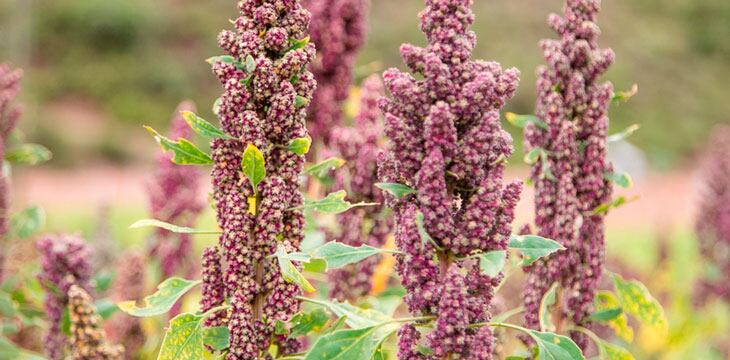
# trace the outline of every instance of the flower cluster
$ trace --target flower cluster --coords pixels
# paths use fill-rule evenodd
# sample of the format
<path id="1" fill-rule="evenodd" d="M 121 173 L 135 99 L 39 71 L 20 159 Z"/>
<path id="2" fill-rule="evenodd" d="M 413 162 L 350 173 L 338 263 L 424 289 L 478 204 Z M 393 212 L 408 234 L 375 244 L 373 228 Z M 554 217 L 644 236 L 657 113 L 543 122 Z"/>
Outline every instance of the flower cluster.
<path id="1" fill-rule="evenodd" d="M 100 359 L 109 360 L 120 360 L 124 359 L 124 348 L 121 346 L 115 346 L 107 343 L 104 332 L 101 327 L 101 318 L 97 313 L 91 297 L 85 290 L 77 285 L 72 285 L 68 292 L 69 306 L 68 304 L 71 327 L 71 353 L 70 360 L 96 360 Z"/>
<path id="2" fill-rule="evenodd" d="M 381 112 L 377 109 L 377 101 L 383 94 L 383 85 L 378 75 L 374 75 L 365 80 L 362 87 L 359 112 L 355 119 L 355 127 L 338 127 L 333 130 L 331 136 L 331 148 L 346 161 L 346 168 L 337 171 L 334 188 L 348 190 L 349 198 L 356 202 L 375 203 L 384 203 L 383 195 L 374 185 L 377 181 L 377 167 L 378 141 L 383 129 Z M 384 246 L 392 227 L 392 221 L 381 206 L 371 206 L 352 209 L 337 216 L 337 223 L 343 227 L 335 240 L 352 246 L 368 245 L 379 248 Z M 356 299 L 367 294 L 371 289 L 371 278 L 379 261 L 379 257 L 371 257 L 359 263 L 331 272 L 332 297 L 343 301 Z"/>
<path id="3" fill-rule="evenodd" d="M 170 161 L 170 154 L 162 153 L 158 159 L 158 168 L 154 181 L 149 185 L 150 207 L 151 215 L 158 220 L 183 226 L 192 226 L 205 205 L 200 196 L 201 172 L 193 166 L 183 166 L 175 164 Z M 192 256 L 192 239 L 190 234 L 175 234 L 169 231 L 158 228 L 154 245 L 150 250 L 150 258 L 156 258 L 160 260 L 163 278 L 167 278 L 175 275 L 190 276 L 194 273 L 194 260 Z M 195 111 L 195 105 L 189 102 L 184 102 L 179 105 L 171 122 L 170 138 L 174 139 L 191 137 L 191 130 L 179 112 L 186 111 Z"/>
<path id="4" fill-rule="evenodd" d="M 44 341 L 44 346 L 46 353 L 51 360 L 60 360 L 64 358 L 64 350 L 67 344 L 67 337 L 62 333 L 61 326 L 62 315 L 69 301 L 68 292 L 74 284 L 89 291 L 89 283 L 91 276 L 91 268 L 89 260 L 91 254 L 89 246 L 80 237 L 69 235 L 43 237 L 37 243 L 37 247 L 41 254 L 41 259 L 42 270 L 38 277 L 39 281 L 46 291 L 45 308 L 49 326 L 48 332 Z"/>
<path id="5" fill-rule="evenodd" d="M 721 126 L 713 131 L 714 135 L 710 145 L 703 173 L 703 190 L 695 226 L 696 233 L 699 240 L 700 250 L 707 263 L 714 267 L 716 276 L 709 276 L 699 284 L 699 300 L 703 300 L 709 296 L 715 296 L 730 301 L 730 180 L 730 130 L 729 126 Z"/>
<path id="6" fill-rule="evenodd" d="M 309 109 L 309 122 L 308 127 L 313 138 L 328 144 L 332 128 L 341 124 L 343 103 L 347 100 L 352 82 L 352 74 L 358 51 L 365 41 L 367 33 L 366 23 L 369 0 L 307 0 L 304 5 L 312 14 L 312 23 L 310 28 L 311 40 L 318 45 L 318 54 L 316 62 L 312 64 L 311 69 L 317 81 L 318 86 Z"/>
<path id="7" fill-rule="evenodd" d="M 0 64 L 0 159 L 5 159 L 5 153 L 6 143 L 9 137 L 22 113 L 22 108 L 13 104 L 20 90 L 20 81 L 23 75 L 22 70 L 17 69 L 15 70 L 6 64 Z M 10 189 L 10 183 L 4 171 L 0 171 L 0 239 L 9 231 L 9 222 L 8 224 L 10 201 L 9 195 Z M 0 282 L 3 278 L 4 266 L 4 250 L 0 254 Z"/>
<path id="8" fill-rule="evenodd" d="M 134 252 L 130 252 L 123 256 L 117 265 L 116 278 L 112 288 L 111 298 L 117 303 L 122 301 L 133 300 L 137 301 L 143 298 L 145 291 L 145 260 L 143 256 Z M 115 314 L 107 323 L 105 327 L 110 339 L 116 343 L 122 344 L 125 350 L 125 359 L 129 360 L 134 359 L 137 352 L 145 343 L 145 336 L 140 319 L 128 316 L 124 314 Z"/>
<path id="9" fill-rule="evenodd" d="M 536 114 L 544 123 L 542 127 L 532 123 L 525 128 L 526 151 L 541 150 L 544 155 L 539 163 L 533 167 L 532 177 L 536 190 L 535 203 L 536 215 L 535 220 L 538 235 L 558 241 L 568 249 L 530 267 L 524 295 L 526 326 L 537 328 L 539 324 L 538 314 L 541 299 L 553 283 L 559 282 L 565 291 L 563 307 L 564 315 L 579 325 L 586 325 L 604 262 L 604 214 L 596 214 L 594 210 L 611 199 L 612 187 L 605 175 L 613 171 L 607 158 L 608 109 L 614 92 L 611 83 L 600 83 L 598 79 L 614 61 L 614 52 L 599 48 L 597 42 L 600 31 L 596 23 L 600 0 L 566 0 L 563 17 L 554 14 L 549 17 L 549 24 L 560 36 L 560 40 L 545 40 L 540 43 L 548 66 L 538 68 L 538 96 Z M 585 349 L 587 339 L 578 334 L 573 334 L 574 339 Z"/>
<path id="10" fill-rule="evenodd" d="M 507 249 L 515 208 L 521 192 L 519 181 L 503 185 L 504 161 L 513 152 L 511 136 L 500 128 L 499 111 L 516 90 L 519 72 L 513 69 L 504 71 L 498 63 L 469 60 L 477 38 L 469 28 L 474 20 L 471 0 L 428 0 L 426 10 L 421 13 L 421 29 L 428 37 L 428 47 L 422 48 L 408 44 L 401 46 L 401 54 L 406 64 L 419 78 L 393 68 L 383 75 L 393 99 L 382 98 L 380 106 L 385 113 L 386 133 L 392 142 L 390 151 L 380 157 L 380 177 L 382 182 L 401 183 L 417 190 L 416 194 L 397 199 L 388 194 L 388 203 L 395 211 L 396 244 L 405 255 L 399 256 L 396 268 L 408 293 L 405 300 L 412 314 L 436 316 L 436 327 L 424 344 L 433 351 L 433 359 L 448 356 L 469 359 L 492 359 L 492 332 L 469 328 L 470 324 L 489 321 L 491 300 L 501 276 L 494 278 L 480 274 L 477 262 L 465 258 L 473 253 Z M 432 357 L 416 353 L 421 336 L 415 327 L 406 327 L 400 331 L 399 356 L 406 359 Z M 422 235 L 418 219 L 423 219 Z"/>
<path id="11" fill-rule="evenodd" d="M 310 102 L 316 85 L 313 74 L 305 69 L 315 56 L 316 48 L 305 39 L 311 15 L 297 0 L 244 0 L 239 2 L 241 16 L 234 21 L 235 31 L 224 30 L 219 37 L 219 45 L 233 61 L 213 60 L 213 69 L 225 89 L 216 109 L 223 130 L 233 139 L 217 139 L 212 142 L 213 173 L 213 196 L 216 206 L 218 223 L 222 231 L 219 248 L 207 250 L 205 257 L 203 307 L 209 309 L 222 304 L 224 298 L 231 302 L 231 314 L 222 314 L 230 329 L 230 346 L 227 359 L 260 359 L 276 339 L 272 340 L 275 320 L 286 321 L 299 310 L 300 304 L 294 297 L 301 292 L 296 285 L 286 282 L 280 272 L 276 260 L 269 257 L 281 245 L 289 252 L 296 251 L 303 237 L 304 217 L 301 211 L 291 209 L 303 205 L 303 197 L 300 191 L 300 178 L 305 158 L 287 149 L 292 140 L 307 137 L 305 104 Z M 266 176 L 256 189 L 241 171 L 242 154 L 250 146 L 256 146 L 265 160 Z M 298 350 L 296 344 L 286 343 L 279 346 L 280 353 Z"/>

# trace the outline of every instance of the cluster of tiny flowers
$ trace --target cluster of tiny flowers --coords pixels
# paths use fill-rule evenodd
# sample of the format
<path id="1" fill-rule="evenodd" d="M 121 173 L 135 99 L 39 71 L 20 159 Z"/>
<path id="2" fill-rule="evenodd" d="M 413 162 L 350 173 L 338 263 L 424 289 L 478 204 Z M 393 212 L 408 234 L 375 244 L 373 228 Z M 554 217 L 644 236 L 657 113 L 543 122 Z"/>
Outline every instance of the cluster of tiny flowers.
<path id="1" fill-rule="evenodd" d="M 213 196 L 216 206 L 218 223 L 223 232 L 218 248 L 206 250 L 202 306 L 208 310 L 222 305 L 227 298 L 231 304 L 230 314 L 218 314 L 213 322 L 227 322 L 230 332 L 229 360 L 266 358 L 276 320 L 286 321 L 300 309 L 300 302 L 294 298 L 301 292 L 296 285 L 286 282 L 280 273 L 275 259 L 269 257 L 281 245 L 288 252 L 296 251 L 303 237 L 304 217 L 301 211 L 289 209 L 303 205 L 299 175 L 303 172 L 304 157 L 286 149 L 293 139 L 307 137 L 305 103 L 310 102 L 316 85 L 313 74 L 305 68 L 313 61 L 316 51 L 314 45 L 305 40 L 311 15 L 297 0 L 244 0 L 239 2 L 241 16 L 234 21 L 235 30 L 220 32 L 219 45 L 234 61 L 213 60 L 213 69 L 225 90 L 219 101 L 216 110 L 223 130 L 233 139 L 217 139 L 212 142 L 213 173 Z M 249 145 L 255 145 L 263 155 L 266 165 L 266 177 L 255 190 L 241 171 L 242 154 Z M 287 341 L 279 350 L 298 352 L 298 346 Z"/>
<path id="2" fill-rule="evenodd" d="M 312 23 L 310 27 L 311 40 L 318 45 L 318 57 L 311 67 L 318 85 L 309 109 L 309 119 L 308 128 L 313 138 L 328 144 L 332 128 L 341 124 L 343 103 L 347 100 L 352 82 L 352 75 L 358 51 L 364 43 L 367 35 L 367 13 L 370 0 L 307 0 L 304 5 L 312 14 Z"/>
<path id="3" fill-rule="evenodd" d="M 101 318 L 97 313 L 91 297 L 85 290 L 77 285 L 73 285 L 68 292 L 69 303 L 68 307 L 71 327 L 71 356 L 67 359 L 74 360 L 120 360 L 124 359 L 124 347 L 111 345 L 106 340 L 105 334 L 101 326 Z"/>
<path id="4" fill-rule="evenodd" d="M 477 262 L 464 258 L 474 253 L 506 249 L 516 206 L 522 189 L 519 182 L 504 184 L 504 161 L 513 151 L 511 136 L 500 128 L 499 111 L 515 92 L 519 79 L 519 71 L 512 69 L 504 71 L 498 63 L 470 60 L 477 36 L 468 28 L 473 24 L 472 0 L 426 0 L 427 9 L 421 13 L 421 29 L 428 37 L 428 47 L 422 48 L 408 44 L 401 46 L 401 54 L 406 64 L 419 78 L 392 68 L 384 74 L 385 83 L 393 97 L 381 99 L 379 106 L 385 113 L 385 132 L 392 142 L 391 149 L 379 158 L 381 182 L 401 183 L 417 190 L 416 194 L 397 199 L 390 195 L 385 196 L 395 213 L 396 244 L 405 255 L 399 255 L 396 269 L 407 292 L 406 303 L 413 314 L 436 317 L 436 328 L 425 340 L 425 346 L 431 349 L 435 358 L 492 359 L 493 340 L 492 333 L 473 329 L 468 325 L 491 320 L 490 308 L 494 290 L 502 276 L 493 278 L 480 274 Z M 400 332 L 399 353 L 405 358 L 431 358 L 415 352 L 421 337 L 416 328 L 408 327 Z M 421 215 L 427 236 L 421 236 L 417 222 Z"/>
<path id="5" fill-rule="evenodd" d="M 13 104 L 20 90 L 20 81 L 23 75 L 22 70 L 15 70 L 6 64 L 0 64 L 0 160 L 5 158 L 6 143 L 9 137 L 22 113 L 22 108 Z M 10 195 L 10 183 L 4 171 L 0 171 L 0 239 L 8 232 L 9 227 L 8 222 L 9 217 Z M 4 250 L 0 254 L 0 282 L 3 278 L 4 266 Z"/>
<path id="6" fill-rule="evenodd" d="M 41 255 L 41 272 L 38 277 L 39 281 L 46 291 L 45 306 L 46 315 L 49 325 L 48 332 L 44 340 L 44 346 L 46 353 L 51 360 L 60 360 L 64 358 L 64 351 L 68 341 L 61 329 L 61 322 L 63 313 L 69 302 L 68 293 L 74 284 L 88 290 L 92 271 L 89 262 L 91 252 L 89 247 L 84 240 L 76 236 L 66 235 L 45 237 L 37 242 L 37 247 Z"/>
<path id="7" fill-rule="evenodd" d="M 542 40 L 541 45 L 548 65 L 538 68 L 538 96 L 536 114 L 546 124 L 545 128 L 532 124 L 526 128 L 526 152 L 540 147 L 547 155 L 533 167 L 532 177 L 536 188 L 535 202 L 537 234 L 558 241 L 568 249 L 530 267 L 524 295 L 526 325 L 536 329 L 539 324 L 538 316 L 541 299 L 552 284 L 558 281 L 566 292 L 564 312 L 575 324 L 586 325 L 604 262 L 604 214 L 593 213 L 596 208 L 609 201 L 612 195 L 612 187 L 605 175 L 613 170 L 607 158 L 608 109 L 614 92 L 611 83 L 599 83 L 599 78 L 614 61 L 614 52 L 598 47 L 597 41 L 600 31 L 596 23 L 601 0 L 566 0 L 563 17 L 553 14 L 549 17 L 549 24 L 560 36 L 560 40 Z M 584 349 L 587 344 L 585 337 L 573 333 L 574 338 Z"/>
<path id="8" fill-rule="evenodd" d="M 154 181 L 149 185 L 150 207 L 151 215 L 156 219 L 182 226 L 192 226 L 205 205 L 200 196 L 200 184 L 202 176 L 199 170 L 191 166 L 183 166 L 175 164 L 170 161 L 170 154 L 163 154 L 158 157 L 158 168 Z M 190 234 L 176 234 L 163 229 L 157 229 L 154 246 L 150 250 L 150 258 L 159 259 L 163 277 L 167 278 L 176 275 L 188 277 L 193 275 L 195 261 L 192 255 L 192 238 Z M 192 135 L 189 127 L 179 112 L 184 111 L 196 111 L 193 103 L 185 102 L 179 105 L 171 122 L 170 138 L 174 140 L 181 138 L 188 138 Z"/>
<path id="9" fill-rule="evenodd" d="M 700 252 L 707 263 L 714 267 L 715 274 L 708 276 L 700 282 L 698 290 L 698 300 L 703 301 L 712 295 L 730 302 L 730 126 L 721 126 L 714 130 L 714 134 L 705 163 L 702 178 L 704 182 L 695 227 L 700 246 Z"/>
<path id="10" fill-rule="evenodd" d="M 362 87 L 359 113 L 356 117 L 354 127 L 340 127 L 333 129 L 331 136 L 331 148 L 346 161 L 346 168 L 337 171 L 334 188 L 339 189 L 346 189 L 351 200 L 356 202 L 375 203 L 384 203 L 383 194 L 374 185 L 377 181 L 377 168 L 378 142 L 383 130 L 382 115 L 377 106 L 377 101 L 383 94 L 383 84 L 378 75 L 374 75 L 365 80 Z M 337 222 L 343 228 L 334 240 L 353 246 L 367 245 L 380 248 L 385 245 L 392 228 L 392 219 L 384 213 L 383 206 L 370 206 L 353 209 L 337 216 Z M 371 278 L 379 261 L 379 257 L 372 257 L 357 264 L 351 265 L 343 269 L 332 271 L 330 278 L 332 286 L 331 296 L 342 301 L 358 299 L 371 291 Z"/>
<path id="11" fill-rule="evenodd" d="M 137 301 L 142 299 L 145 293 L 145 258 L 139 254 L 131 252 L 124 255 L 117 265 L 116 278 L 112 288 L 111 298 L 117 303 L 124 301 L 133 300 Z M 109 339 L 124 346 L 125 352 L 125 358 L 129 360 L 134 359 L 135 355 L 145 342 L 145 336 L 140 319 L 128 316 L 124 314 L 115 314 L 107 323 L 105 327 L 109 336 Z"/>

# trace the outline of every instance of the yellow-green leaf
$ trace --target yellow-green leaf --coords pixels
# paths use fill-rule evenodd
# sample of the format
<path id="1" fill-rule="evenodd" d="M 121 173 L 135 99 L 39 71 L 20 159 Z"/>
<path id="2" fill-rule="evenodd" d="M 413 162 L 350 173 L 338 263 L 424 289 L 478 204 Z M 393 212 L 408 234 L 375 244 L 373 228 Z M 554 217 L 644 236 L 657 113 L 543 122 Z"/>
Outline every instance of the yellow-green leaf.
<path id="1" fill-rule="evenodd" d="M 524 128 L 529 124 L 533 124 L 543 129 L 548 129 L 548 125 L 543 121 L 536 116 L 532 115 L 521 115 L 509 112 L 505 114 L 507 121 L 516 127 L 520 128 Z"/>
<path id="2" fill-rule="evenodd" d="M 665 335 L 668 331 L 668 322 L 664 310 L 659 301 L 654 298 L 643 284 L 635 280 L 625 281 L 619 274 L 613 274 L 613 280 L 618 299 L 624 312 L 631 315 L 644 325 L 649 327 L 653 330 Z"/>
<path id="3" fill-rule="evenodd" d="M 598 343 L 600 354 L 601 359 L 606 360 L 635 360 L 634 356 L 630 352 L 624 348 L 607 342 L 603 340 Z"/>
<path id="4" fill-rule="evenodd" d="M 613 172 L 611 173 L 607 173 L 605 176 L 606 179 L 622 187 L 627 189 L 633 187 L 633 181 L 631 177 L 628 173 L 623 172 L 621 173 Z"/>
<path id="5" fill-rule="evenodd" d="M 260 150 L 254 144 L 249 144 L 243 154 L 241 166 L 244 174 L 249 180 L 254 190 L 257 191 L 258 186 L 266 176 L 265 160 Z"/>
<path id="6" fill-rule="evenodd" d="M 632 342 L 634 338 L 634 333 L 633 328 L 629 326 L 627 315 L 623 311 L 616 295 L 608 291 L 599 291 L 596 295 L 594 303 L 595 303 L 595 309 L 597 314 L 604 312 L 615 312 L 617 308 L 620 310 L 618 315 L 611 317 L 607 320 L 602 320 L 599 318 L 594 318 L 595 321 L 601 321 L 606 323 L 614 332 L 618 337 L 627 342 Z"/>
<path id="7" fill-rule="evenodd" d="M 552 284 L 552 285 L 542 298 L 539 309 L 539 320 L 541 331 L 548 331 L 553 332 L 555 331 L 555 327 L 551 319 L 551 315 L 550 311 L 552 306 L 556 303 L 557 295 L 559 288 L 559 283 L 557 282 Z"/>
<path id="8" fill-rule="evenodd" d="M 210 156 L 198 148 L 188 140 L 181 138 L 176 141 L 173 141 L 161 135 L 155 130 L 149 126 L 145 126 L 146 130 L 151 133 L 164 151 L 171 151 L 173 155 L 172 160 L 173 163 L 181 165 L 211 165 L 213 162 Z"/>
<path id="9" fill-rule="evenodd" d="M 229 347 L 229 336 L 230 338 L 229 330 L 227 326 L 220 326 L 216 327 L 203 327 L 203 343 L 208 346 L 209 346 L 214 350 L 221 351 Z"/>
<path id="10" fill-rule="evenodd" d="M 365 328 L 339 330 L 320 337 L 315 343 L 307 354 L 304 360 L 371 360 L 380 348 L 382 343 L 399 328 L 399 324 L 384 324 Z"/>
<path id="11" fill-rule="evenodd" d="M 5 159 L 11 163 L 22 165 L 34 166 L 50 160 L 52 157 L 52 152 L 42 145 L 34 144 L 24 144 L 19 147 L 9 150 L 5 155 Z"/>
<path id="12" fill-rule="evenodd" d="M 339 168 L 345 164 L 345 160 L 337 158 L 329 158 L 321 162 L 306 168 L 305 172 L 321 180 L 327 177 L 330 171 L 334 170 Z"/>
<path id="13" fill-rule="evenodd" d="M 202 324 L 203 316 L 188 313 L 184 313 L 177 316 L 171 320 L 163 341 L 157 360 L 198 360 L 203 359 L 204 347 Z"/>
<path id="14" fill-rule="evenodd" d="M 157 292 L 144 298 L 142 307 L 138 307 L 135 301 L 126 301 L 118 304 L 119 308 L 127 314 L 138 317 L 151 317 L 167 313 L 180 298 L 192 288 L 201 283 L 199 280 L 195 281 L 187 280 L 180 278 L 174 277 L 166 280 L 157 287 Z"/>
<path id="15" fill-rule="evenodd" d="M 303 275 L 292 262 L 283 246 L 280 245 L 274 255 L 277 257 L 281 273 L 284 279 L 289 282 L 298 285 L 303 290 L 310 293 L 317 290 L 312 285 Z"/>
<path id="16" fill-rule="evenodd" d="M 235 139 L 234 138 L 226 134 L 220 129 L 216 127 L 209 122 L 192 112 L 188 111 L 182 111 L 181 114 L 191 129 L 200 135 L 205 137 L 210 138 Z"/>
<path id="17" fill-rule="evenodd" d="M 292 140 L 287 149 L 299 155 L 304 155 L 308 153 L 310 149 L 312 141 L 310 137 L 305 137 L 301 138 L 297 138 Z"/>

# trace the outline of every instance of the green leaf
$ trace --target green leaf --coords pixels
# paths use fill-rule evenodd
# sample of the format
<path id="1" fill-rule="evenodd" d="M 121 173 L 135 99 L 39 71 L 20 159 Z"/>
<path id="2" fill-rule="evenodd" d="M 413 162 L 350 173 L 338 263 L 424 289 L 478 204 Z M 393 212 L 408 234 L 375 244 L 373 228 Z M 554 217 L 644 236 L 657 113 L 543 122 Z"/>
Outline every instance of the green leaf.
<path id="1" fill-rule="evenodd" d="M 220 351 L 227 349 L 230 346 L 229 339 L 230 336 L 228 326 L 219 326 L 217 327 L 207 327 L 203 328 L 203 343 L 208 346 L 210 346 L 213 350 Z"/>
<path id="2" fill-rule="evenodd" d="M 312 285 L 302 274 L 291 261 L 291 259 L 282 245 L 279 246 L 274 256 L 277 257 L 281 273 L 284 279 L 289 282 L 298 285 L 303 290 L 310 293 L 317 290 Z"/>
<path id="3" fill-rule="evenodd" d="M 307 167 L 305 171 L 306 173 L 315 177 L 321 180 L 327 177 L 330 171 L 335 170 L 343 166 L 346 162 L 344 160 L 337 158 L 329 158 L 319 163 L 308 167 Z"/>
<path id="4" fill-rule="evenodd" d="M 523 258 L 522 266 L 527 266 L 531 265 L 536 261 L 553 253 L 560 250 L 565 250 L 565 247 L 553 240 L 534 235 L 512 235 L 510 239 L 509 248 L 522 252 Z"/>
<path id="5" fill-rule="evenodd" d="M 599 291 L 596 296 L 594 301 L 597 315 L 602 312 L 615 312 L 616 309 L 620 310 L 619 314 L 612 318 L 606 320 L 596 319 L 594 320 L 605 322 L 614 332 L 618 337 L 627 342 L 632 342 L 634 338 L 634 331 L 629 325 L 627 316 L 623 311 L 616 295 L 608 291 Z M 609 316 L 605 316 L 607 319 Z"/>
<path id="6" fill-rule="evenodd" d="M 555 332 L 555 325 L 552 323 L 550 311 L 552 306 L 556 303 L 557 296 L 557 292 L 559 288 L 559 283 L 552 283 L 552 285 L 542 298 L 539 309 L 539 319 L 540 327 L 541 331 L 546 331 Z"/>
<path id="7" fill-rule="evenodd" d="M 418 191 L 406 185 L 401 184 L 397 183 L 376 183 L 375 186 L 380 189 L 388 192 L 397 198 L 400 199 L 409 195 L 418 193 Z"/>
<path id="8" fill-rule="evenodd" d="M 588 318 L 592 321 L 607 322 L 616 319 L 623 314 L 623 310 L 619 307 L 620 308 L 613 308 L 595 312 Z"/>
<path id="9" fill-rule="evenodd" d="M 171 151 L 173 154 L 172 162 L 181 165 L 209 165 L 214 163 L 209 155 L 202 151 L 189 141 L 185 139 L 181 138 L 176 141 L 173 141 L 161 135 L 155 130 L 149 126 L 145 126 L 145 129 L 153 135 L 164 151 Z"/>
<path id="10" fill-rule="evenodd" d="M 611 143 L 612 142 L 618 142 L 624 140 L 632 135 L 637 131 L 640 129 L 640 125 L 636 124 L 633 124 L 625 129 L 619 133 L 609 136 L 607 140 Z"/>
<path id="11" fill-rule="evenodd" d="M 322 309 L 318 308 L 310 312 L 302 314 L 301 313 L 294 316 L 290 322 L 291 325 L 290 338 L 295 338 L 303 336 L 306 336 L 312 332 L 320 332 L 325 326 L 329 320 L 329 315 Z"/>
<path id="12" fill-rule="evenodd" d="M 612 101 L 616 103 L 620 103 L 627 102 L 638 93 L 638 84 L 633 84 L 632 88 L 630 90 L 626 91 L 620 91 L 615 93 L 613 98 Z"/>
<path id="13" fill-rule="evenodd" d="M 290 47 L 285 50 L 285 52 L 287 52 L 302 49 L 308 45 L 310 41 L 310 37 L 308 36 L 302 39 L 290 39 L 291 45 Z"/>
<path id="14" fill-rule="evenodd" d="M 229 136 L 221 130 L 199 116 L 192 112 L 188 111 L 182 111 L 181 114 L 191 129 L 200 135 L 209 138 L 218 138 L 227 139 L 231 140 L 235 138 Z"/>
<path id="15" fill-rule="evenodd" d="M 520 128 L 525 128 L 528 124 L 532 124 L 546 130 L 548 129 L 548 125 L 543 121 L 536 116 L 532 115 L 520 115 L 513 113 L 509 112 L 505 115 L 508 122 L 514 126 Z"/>
<path id="16" fill-rule="evenodd" d="M 318 200 L 305 200 L 304 205 L 290 209 L 291 210 L 300 210 L 307 209 L 327 214 L 339 214 L 356 207 L 379 205 L 376 203 L 362 203 L 352 204 L 344 199 L 347 195 L 346 190 L 340 190 L 340 191 L 328 194 L 324 199 Z"/>
<path id="17" fill-rule="evenodd" d="M 538 360 L 586 360 L 579 347 L 568 337 L 551 333 L 539 332 L 530 329 L 528 333 L 535 341 L 539 350 Z"/>
<path id="18" fill-rule="evenodd" d="M 158 355 L 158 360 L 198 360 L 204 358 L 204 338 L 202 328 L 202 324 L 203 316 L 188 313 L 184 313 L 177 316 L 171 320 Z"/>
<path id="19" fill-rule="evenodd" d="M 311 258 L 308 262 L 304 262 L 303 265 L 303 269 L 308 272 L 317 273 L 324 273 L 327 269 L 327 262 L 323 259 L 315 258 Z"/>
<path id="20" fill-rule="evenodd" d="M 93 279 L 94 285 L 95 290 L 100 293 L 106 292 L 112 284 L 114 277 L 112 273 L 108 271 L 100 271 L 95 275 Z"/>
<path id="21" fill-rule="evenodd" d="M 537 163 L 540 158 L 542 158 L 545 151 L 544 149 L 540 147 L 536 147 L 531 150 L 525 155 L 524 159 L 523 159 L 525 163 L 529 165 L 533 165 Z"/>
<path id="22" fill-rule="evenodd" d="M 185 227 L 178 226 L 157 220 L 153 219 L 143 219 L 136 222 L 129 226 L 130 229 L 134 229 L 148 227 L 152 227 L 161 228 L 170 231 L 174 233 L 189 234 L 220 234 L 220 231 L 214 231 L 198 230 L 193 228 Z"/>
<path id="23" fill-rule="evenodd" d="M 505 266 L 507 253 L 506 251 L 492 251 L 484 253 L 478 254 L 479 262 L 481 273 L 488 276 L 493 278 L 498 276 Z"/>
<path id="24" fill-rule="evenodd" d="M 266 176 L 265 160 L 260 150 L 254 144 L 249 144 L 243 154 L 241 166 L 244 174 L 249 180 L 255 192 L 258 186 Z"/>
<path id="25" fill-rule="evenodd" d="M 605 176 L 606 179 L 622 187 L 627 189 L 633 187 L 633 181 L 631 177 L 628 173 L 619 173 L 613 172 L 611 173 L 607 173 Z"/>
<path id="26" fill-rule="evenodd" d="M 599 348 L 600 356 L 601 360 L 635 360 L 634 356 L 630 352 L 624 348 L 607 342 L 601 339 L 596 339 L 596 342 Z"/>
<path id="27" fill-rule="evenodd" d="M 157 292 L 149 296 L 145 297 L 142 308 L 137 306 L 135 301 L 126 301 L 118 304 L 119 308 L 124 312 L 135 317 L 151 317 L 167 313 L 180 298 L 192 288 L 201 283 L 199 280 L 195 281 L 187 280 L 180 278 L 175 277 L 164 280 L 157 288 Z"/>
<path id="28" fill-rule="evenodd" d="M 248 54 L 245 60 L 245 66 L 246 72 L 250 74 L 254 72 L 256 69 L 257 65 L 255 60 L 252 55 Z"/>
<path id="29" fill-rule="evenodd" d="M 346 319 L 344 321 L 351 329 L 360 329 L 375 326 L 392 320 L 392 318 L 374 309 L 366 309 L 354 306 L 347 302 L 330 301 L 324 300 L 308 299 L 305 301 L 325 307 L 338 317 Z"/>
<path id="30" fill-rule="evenodd" d="M 15 316 L 17 312 L 17 304 L 12 299 L 10 294 L 5 292 L 0 292 L 0 315 L 7 318 L 11 318 Z"/>
<path id="31" fill-rule="evenodd" d="M 659 301 L 654 298 L 643 284 L 635 280 L 629 281 L 625 281 L 619 274 L 613 274 L 613 281 L 618 297 L 619 302 L 624 312 L 633 316 L 641 323 L 645 326 L 650 327 L 653 331 L 657 331 L 662 334 L 668 333 L 668 322 L 664 310 Z"/>
<path id="32" fill-rule="evenodd" d="M 296 108 L 302 108 L 306 106 L 309 102 L 310 101 L 306 98 L 302 96 L 297 95 L 295 98 L 295 104 L 294 104 Z"/>
<path id="33" fill-rule="evenodd" d="M 605 204 L 600 205 L 593 210 L 592 215 L 598 215 L 605 214 L 609 211 L 620 207 L 626 204 L 637 200 L 640 196 L 636 196 L 631 198 L 627 198 L 624 196 L 619 196 Z"/>
<path id="34" fill-rule="evenodd" d="M 336 269 L 341 268 L 347 265 L 357 263 L 367 258 L 384 252 L 388 252 L 388 250 L 381 249 L 365 245 L 357 247 L 350 246 L 339 242 L 329 242 L 315 250 L 314 256 L 325 260 L 327 264 L 328 269 Z"/>
<path id="35" fill-rule="evenodd" d="M 5 155 L 5 159 L 11 163 L 15 164 L 33 166 L 49 161 L 52 157 L 52 152 L 42 145 L 34 144 L 24 144 L 19 147 L 9 150 Z"/>
<path id="36" fill-rule="evenodd" d="M 11 237 L 22 239 L 26 239 L 42 229 L 45 224 L 46 216 L 44 210 L 38 206 L 32 206 L 12 215 L 10 222 Z"/>
<path id="37" fill-rule="evenodd" d="M 351 329 L 339 330 L 329 334 L 320 337 L 315 343 L 307 354 L 304 360 L 371 360 L 378 350 L 383 342 L 399 328 L 399 324 L 386 324 L 382 325 L 369 327 L 358 329 Z"/>
<path id="38" fill-rule="evenodd" d="M 288 146 L 288 150 L 289 150 L 299 155 L 304 155 L 308 153 L 310 149 L 312 141 L 308 136 L 303 138 L 297 138 L 292 140 Z"/>
<path id="39" fill-rule="evenodd" d="M 101 299 L 95 302 L 95 306 L 99 315 L 103 319 L 108 319 L 115 313 L 120 309 L 117 304 L 108 299 Z"/>

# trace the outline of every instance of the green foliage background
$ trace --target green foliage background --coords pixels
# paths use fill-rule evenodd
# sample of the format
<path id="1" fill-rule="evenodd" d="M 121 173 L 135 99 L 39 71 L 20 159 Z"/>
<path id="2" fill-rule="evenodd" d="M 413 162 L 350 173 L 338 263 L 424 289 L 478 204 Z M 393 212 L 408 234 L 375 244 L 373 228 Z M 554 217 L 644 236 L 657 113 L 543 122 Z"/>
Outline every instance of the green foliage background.
<path id="1" fill-rule="evenodd" d="M 212 116 L 207 108 L 220 91 L 203 59 L 218 53 L 214 39 L 218 31 L 228 26 L 226 19 L 236 15 L 235 0 L 104 0 L 0 0 L 0 57 L 26 68 L 28 78 L 24 95 L 27 106 L 33 107 L 25 128 L 31 137 L 50 146 L 56 154 L 56 165 L 76 164 L 89 155 L 119 161 L 131 161 L 148 155 L 128 147 L 128 131 L 142 122 L 158 126 L 165 123 L 178 101 L 190 97 L 204 108 L 203 115 Z M 612 112 L 613 130 L 638 122 L 644 127 L 633 140 L 646 150 L 655 167 L 666 168 L 688 158 L 703 142 L 712 125 L 730 119 L 727 80 L 730 76 L 730 2 L 723 0 L 604 0 L 600 23 L 603 31 L 602 46 L 613 47 L 618 55 L 616 64 L 608 75 L 619 90 L 628 89 L 634 82 L 640 85 L 639 96 Z M 560 10 L 562 0 L 476 0 L 478 42 L 477 58 L 494 59 L 506 66 L 515 66 L 522 70 L 522 85 L 508 110 L 530 114 L 534 103 L 534 68 L 543 61 L 536 43 L 543 37 L 552 36 L 545 24 L 547 13 Z M 416 13 L 423 7 L 420 0 L 373 0 L 369 41 L 360 58 L 359 78 L 389 66 L 401 66 L 397 48 L 401 42 L 424 43 L 418 30 Z M 78 101 L 90 107 L 103 119 L 103 138 L 81 146 L 57 120 L 51 104 Z"/>

